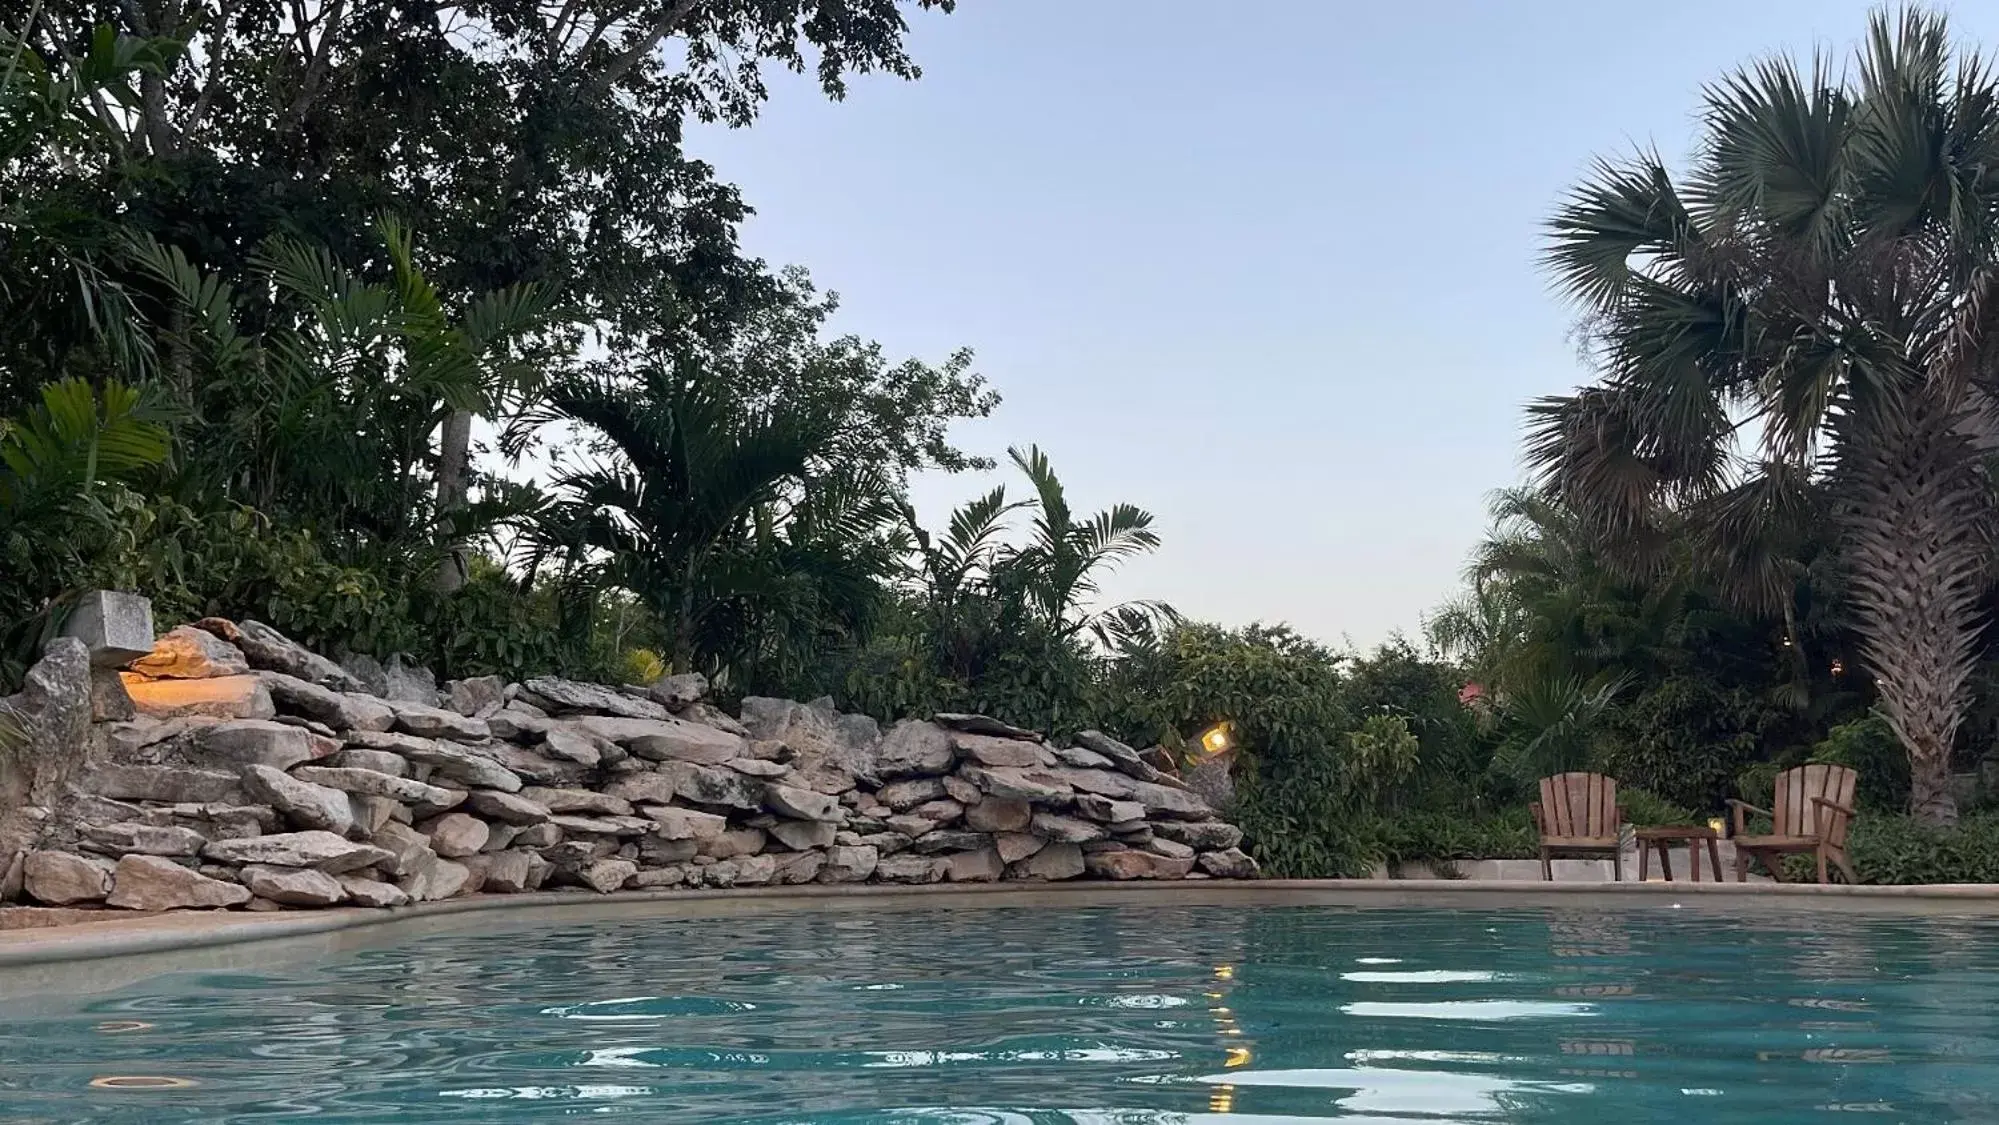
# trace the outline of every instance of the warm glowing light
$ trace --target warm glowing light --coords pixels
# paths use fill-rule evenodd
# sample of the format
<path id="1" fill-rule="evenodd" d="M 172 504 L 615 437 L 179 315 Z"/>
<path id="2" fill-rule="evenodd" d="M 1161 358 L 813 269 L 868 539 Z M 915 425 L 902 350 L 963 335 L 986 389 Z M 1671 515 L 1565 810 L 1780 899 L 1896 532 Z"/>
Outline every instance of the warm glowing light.
<path id="1" fill-rule="evenodd" d="M 1230 744 L 1230 738 L 1226 724 L 1216 724 L 1201 735 L 1200 741 L 1205 752 L 1210 755 L 1217 755 L 1228 749 Z"/>
<path id="2" fill-rule="evenodd" d="M 1251 1061 L 1252 1055 L 1251 1049 L 1247 1047 L 1232 1047 L 1227 1049 L 1225 1067 L 1234 1068 L 1246 1065 Z"/>
<path id="3" fill-rule="evenodd" d="M 1837 676 L 1843 675 L 1844 670 L 1843 661 L 1836 659 L 1830 663 L 1830 671 L 1832 675 Z"/>
<path id="4" fill-rule="evenodd" d="M 1229 1084 L 1221 1084 L 1214 1087 L 1210 1092 L 1210 1099 L 1209 1108 L 1211 1112 L 1220 1113 L 1227 1113 L 1232 1110 L 1235 1088 Z"/>

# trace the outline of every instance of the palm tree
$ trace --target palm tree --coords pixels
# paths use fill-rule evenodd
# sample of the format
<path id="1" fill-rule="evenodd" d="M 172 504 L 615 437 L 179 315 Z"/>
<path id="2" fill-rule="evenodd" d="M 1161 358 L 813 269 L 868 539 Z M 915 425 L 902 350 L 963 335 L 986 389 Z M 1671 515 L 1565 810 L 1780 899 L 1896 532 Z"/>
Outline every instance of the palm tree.
<path id="1" fill-rule="evenodd" d="M 1760 61 L 1706 90 L 1702 134 L 1690 172 L 1676 179 L 1653 152 L 1599 166 L 1555 214 L 1548 262 L 1562 290 L 1580 307 L 1601 379 L 1590 387 L 1531 407 L 1529 450 L 1549 489 L 1586 516 L 1606 542 L 1653 550 L 1669 526 L 1707 563 L 1759 575 L 1764 595 L 1787 598 L 1782 566 L 1741 565 L 1793 532 L 1821 488 L 1841 541 L 1854 617 L 1884 710 L 1911 758 L 1911 810 L 1929 824 L 1955 820 L 1948 759 L 1967 706 L 1979 647 L 1991 496 L 1983 455 L 1999 435 L 1991 399 L 1999 369 L 1999 82 L 1983 57 L 1952 53 L 1944 18 L 1912 8 L 1894 21 L 1877 13 L 1852 71 L 1837 75 L 1829 59 Z"/>
<path id="2" fill-rule="evenodd" d="M 1098 577 L 1125 560 L 1155 550 L 1160 542 L 1150 513 L 1131 504 L 1120 503 L 1079 520 L 1068 505 L 1063 486 L 1045 453 L 1034 445 L 1025 450 L 1009 449 L 1009 456 L 1033 486 L 1035 516 L 1029 541 L 1004 557 L 1004 569 L 1025 582 L 1025 592 L 1057 636 L 1066 639 L 1088 631 L 1107 647 L 1146 634 L 1157 621 L 1174 619 L 1172 608 L 1158 602 L 1131 602 L 1093 612 L 1083 610 L 1083 603 L 1098 592 Z"/>
<path id="3" fill-rule="evenodd" d="M 580 376 L 554 386 L 544 413 L 527 421 L 569 420 L 595 432 L 607 455 L 591 463 L 558 471 L 553 484 L 562 499 L 545 514 L 530 572 L 551 556 L 597 571 L 607 584 L 632 591 L 666 628 L 673 670 L 690 670 L 714 648 L 701 640 L 712 619 L 749 593 L 741 568 L 731 566 L 751 541 L 755 515 L 802 485 L 835 436 L 828 421 L 793 410 L 772 411 L 741 406 L 706 380 L 680 378 L 669 367 L 653 367 L 634 385 L 615 375 Z"/>

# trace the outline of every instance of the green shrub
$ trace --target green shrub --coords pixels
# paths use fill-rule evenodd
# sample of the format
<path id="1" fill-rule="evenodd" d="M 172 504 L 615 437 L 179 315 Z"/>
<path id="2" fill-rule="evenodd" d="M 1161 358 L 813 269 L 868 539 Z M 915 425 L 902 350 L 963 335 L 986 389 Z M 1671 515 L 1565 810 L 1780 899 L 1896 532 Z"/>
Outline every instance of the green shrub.
<path id="1" fill-rule="evenodd" d="M 1843 765 L 1853 768 L 1857 774 L 1857 801 L 1860 806 L 1879 810 L 1898 810 L 1906 807 L 1910 790 L 1910 775 L 1907 753 L 1885 718 L 1876 713 L 1835 727 L 1812 751 L 1810 762 Z"/>
<path id="2" fill-rule="evenodd" d="M 1854 821 L 1847 854 L 1863 883 L 1879 884 L 1999 883 L 1999 815 L 1977 815 L 1965 818 L 1954 828 L 1941 829 L 1925 827 L 1902 815 L 1864 815 Z"/>
<path id="3" fill-rule="evenodd" d="M 1602 748 L 1601 766 L 1622 782 L 1652 792 L 1672 802 L 1694 808 L 1721 808 L 1740 772 L 1756 758 L 1769 710 L 1766 701 L 1747 688 L 1721 686 L 1703 677 L 1675 675 L 1654 683 L 1622 707 Z"/>
<path id="4" fill-rule="evenodd" d="M 1617 803 L 1625 823 L 1637 826 L 1658 825 L 1684 825 L 1702 823 L 1706 818 L 1685 807 L 1665 800 L 1642 788 L 1631 786 L 1620 786 Z"/>

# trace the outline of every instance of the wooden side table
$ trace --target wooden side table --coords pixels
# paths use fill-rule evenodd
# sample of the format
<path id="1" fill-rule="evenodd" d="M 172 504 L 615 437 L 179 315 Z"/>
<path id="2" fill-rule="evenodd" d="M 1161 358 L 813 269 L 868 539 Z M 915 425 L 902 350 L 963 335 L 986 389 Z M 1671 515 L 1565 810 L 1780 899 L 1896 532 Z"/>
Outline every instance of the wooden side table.
<path id="1" fill-rule="evenodd" d="M 1705 841 L 1714 881 L 1718 883 L 1724 881 L 1720 864 L 1717 833 L 1708 826 L 1642 826 L 1634 830 L 1639 856 L 1639 880 L 1643 883 L 1649 872 L 1649 851 L 1657 849 L 1665 881 L 1673 881 L 1670 854 L 1674 844 L 1684 844 L 1688 850 L 1692 881 L 1701 883 L 1700 864 L 1700 845 Z"/>

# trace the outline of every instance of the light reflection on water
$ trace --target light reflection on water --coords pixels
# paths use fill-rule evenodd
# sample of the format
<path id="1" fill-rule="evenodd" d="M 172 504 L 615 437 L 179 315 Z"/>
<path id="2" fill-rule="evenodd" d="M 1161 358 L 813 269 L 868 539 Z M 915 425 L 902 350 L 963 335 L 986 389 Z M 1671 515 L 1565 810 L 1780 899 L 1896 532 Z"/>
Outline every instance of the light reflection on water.
<path id="1" fill-rule="evenodd" d="M 1679 912 L 1290 909 L 983 910 L 614 923 L 436 936 L 286 968 L 173 976 L 54 1008 L 0 1003 L 0 1123 L 31 1122 L 533 1122 L 585 1114 L 641 1122 L 900 1125 L 1185 1125 L 1196 1122 L 1721 1122 L 1846 1121 L 1856 1112 L 1891 1121 L 1999 1120 L 1999 926 L 1962 920 L 1801 917 L 1730 920 Z M 173 1090 L 92 1089 L 105 1076 L 185 1076 L 197 1084 Z"/>

